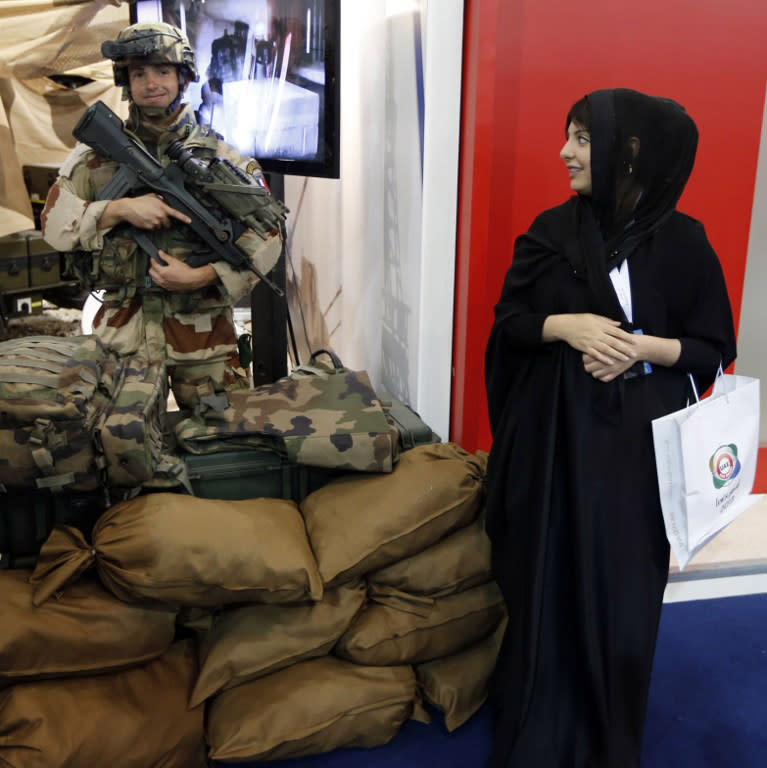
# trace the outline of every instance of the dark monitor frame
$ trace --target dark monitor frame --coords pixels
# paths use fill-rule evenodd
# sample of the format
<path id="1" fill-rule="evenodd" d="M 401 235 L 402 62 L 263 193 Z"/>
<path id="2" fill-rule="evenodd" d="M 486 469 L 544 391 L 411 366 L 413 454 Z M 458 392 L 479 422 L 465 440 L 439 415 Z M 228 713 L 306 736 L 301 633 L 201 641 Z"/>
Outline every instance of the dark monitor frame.
<path id="1" fill-rule="evenodd" d="M 321 0 L 323 4 L 324 20 L 322 32 L 324 39 L 324 79 L 323 96 L 320 100 L 320 117 L 318 125 L 318 145 L 323 151 L 318 153 L 317 159 L 292 159 L 281 157 L 261 157 L 256 153 L 245 153 L 254 155 L 266 173 L 275 174 L 337 178 L 340 174 L 340 0 Z M 138 18 L 138 6 L 156 7 L 161 4 L 153 0 L 136 0 L 130 7 L 130 22 L 135 23 Z M 178 0 L 163 0 L 162 5 L 170 5 L 177 16 L 179 4 Z M 309 81 L 302 81 L 301 86 L 316 89 Z M 176 19 L 172 16 L 161 20 L 177 23 Z M 282 0 L 272 0 L 277 6 Z M 247 0 L 242 0 L 241 5 L 247 4 Z M 216 0 L 207 0 L 212 4 Z"/>

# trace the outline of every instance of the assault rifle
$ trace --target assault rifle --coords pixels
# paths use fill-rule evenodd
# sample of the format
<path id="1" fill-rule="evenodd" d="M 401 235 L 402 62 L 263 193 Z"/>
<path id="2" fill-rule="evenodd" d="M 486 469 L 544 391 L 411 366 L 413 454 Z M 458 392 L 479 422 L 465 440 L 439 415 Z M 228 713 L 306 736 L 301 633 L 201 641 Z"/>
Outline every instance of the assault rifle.
<path id="1" fill-rule="evenodd" d="M 119 164 L 119 169 L 97 197 L 101 200 L 122 198 L 139 191 L 151 191 L 161 196 L 166 203 L 191 218 L 189 226 L 210 250 L 206 253 L 194 253 L 185 262 L 194 267 L 222 259 L 237 268 L 246 268 L 252 271 L 278 296 L 284 296 L 284 292 L 252 264 L 249 255 L 234 242 L 250 227 L 265 239 L 281 229 L 287 209 L 250 177 L 228 161 L 215 158 L 208 163 L 196 157 L 178 140 L 171 142 L 167 151 L 172 160 L 166 168 L 124 130 L 123 121 L 102 102 L 96 102 L 87 109 L 73 130 L 74 137 L 89 146 L 100 155 Z M 153 258 L 162 262 L 156 247 L 144 231 L 132 227 L 129 232 L 139 246 Z M 247 225 L 226 210 L 227 204 L 237 210 L 244 209 L 247 213 Z M 238 205 L 238 199 L 243 200 L 247 199 L 246 206 Z"/>

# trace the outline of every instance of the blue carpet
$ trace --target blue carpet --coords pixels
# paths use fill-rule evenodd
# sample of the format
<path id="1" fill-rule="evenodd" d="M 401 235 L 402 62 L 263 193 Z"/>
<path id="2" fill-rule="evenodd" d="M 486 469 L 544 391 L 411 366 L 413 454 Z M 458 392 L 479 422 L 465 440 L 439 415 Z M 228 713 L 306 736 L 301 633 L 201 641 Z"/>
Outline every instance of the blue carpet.
<path id="1" fill-rule="evenodd" d="M 653 673 L 645 733 L 642 768 L 764 768 L 767 764 L 767 595 L 747 596 L 668 604 L 664 606 Z"/>
<path id="2" fill-rule="evenodd" d="M 648 708 L 642 768 L 763 768 L 767 763 L 767 594 L 664 605 L 662 616 Z M 430 726 L 408 721 L 390 744 L 372 750 L 344 749 L 329 754 L 265 763 L 239 763 L 240 768 L 419 768 L 482 768 L 488 756 L 492 735 L 490 711 L 486 705 L 467 723 L 450 735 L 435 711 Z"/>

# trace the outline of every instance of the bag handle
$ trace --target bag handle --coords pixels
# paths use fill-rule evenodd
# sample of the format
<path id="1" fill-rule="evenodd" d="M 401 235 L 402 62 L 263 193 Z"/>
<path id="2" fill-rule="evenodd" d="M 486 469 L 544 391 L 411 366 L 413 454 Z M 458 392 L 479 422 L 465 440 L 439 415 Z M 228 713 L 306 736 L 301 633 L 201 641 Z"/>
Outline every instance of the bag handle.
<path id="1" fill-rule="evenodd" d="M 318 357 L 324 354 L 329 357 L 334 368 L 338 372 L 344 369 L 344 366 L 339 357 L 330 350 L 322 348 L 313 352 L 308 362 L 309 367 L 316 364 Z"/>
<path id="2" fill-rule="evenodd" d="M 720 359 L 720 364 L 718 368 L 717 372 L 713 386 L 713 390 L 715 390 L 718 384 L 721 380 L 724 375 Z"/>
<path id="3" fill-rule="evenodd" d="M 326 349 L 319 349 L 314 352 L 307 363 L 294 368 L 290 375 L 292 377 L 301 377 L 305 375 L 317 376 L 324 379 L 331 375 L 335 374 L 344 373 L 346 370 L 339 357 L 331 351 Z M 327 355 L 330 359 L 330 365 L 318 362 L 318 358 L 322 355 Z"/>
<path id="4" fill-rule="evenodd" d="M 695 398 L 695 402 L 698 403 L 700 402 L 699 394 L 697 388 L 694 378 L 692 374 L 688 372 L 688 376 L 691 386 L 693 394 Z M 689 404 L 689 398 L 688 400 L 688 406 Z"/>
<path id="5" fill-rule="evenodd" d="M 700 403 L 700 399 L 695 380 L 692 374 L 688 372 L 688 376 L 695 399 L 696 403 Z M 713 386 L 716 387 L 716 384 L 724 375 L 721 358 L 720 357 L 720 361 Z M 689 406 L 689 399 L 688 404 Z"/>

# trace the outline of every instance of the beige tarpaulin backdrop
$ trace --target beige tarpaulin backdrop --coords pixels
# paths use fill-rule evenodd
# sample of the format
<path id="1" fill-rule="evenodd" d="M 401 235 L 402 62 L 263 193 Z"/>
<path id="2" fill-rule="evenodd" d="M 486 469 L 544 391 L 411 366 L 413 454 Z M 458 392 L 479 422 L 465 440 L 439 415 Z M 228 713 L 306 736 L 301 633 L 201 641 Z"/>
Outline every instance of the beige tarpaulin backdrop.
<path id="1" fill-rule="evenodd" d="M 60 164 L 75 144 L 70 132 L 87 105 L 101 99 L 115 111 L 124 116 L 128 110 L 119 90 L 113 86 L 110 63 L 102 60 L 100 45 L 103 40 L 113 38 L 129 21 L 129 4 L 117 0 L 0 0 L 0 203 L 0 236 L 33 228 L 34 220 L 23 177 L 22 166 L 26 164 Z M 76 89 L 69 89 L 48 79 L 48 75 L 65 73 L 80 75 L 95 81 Z"/>

